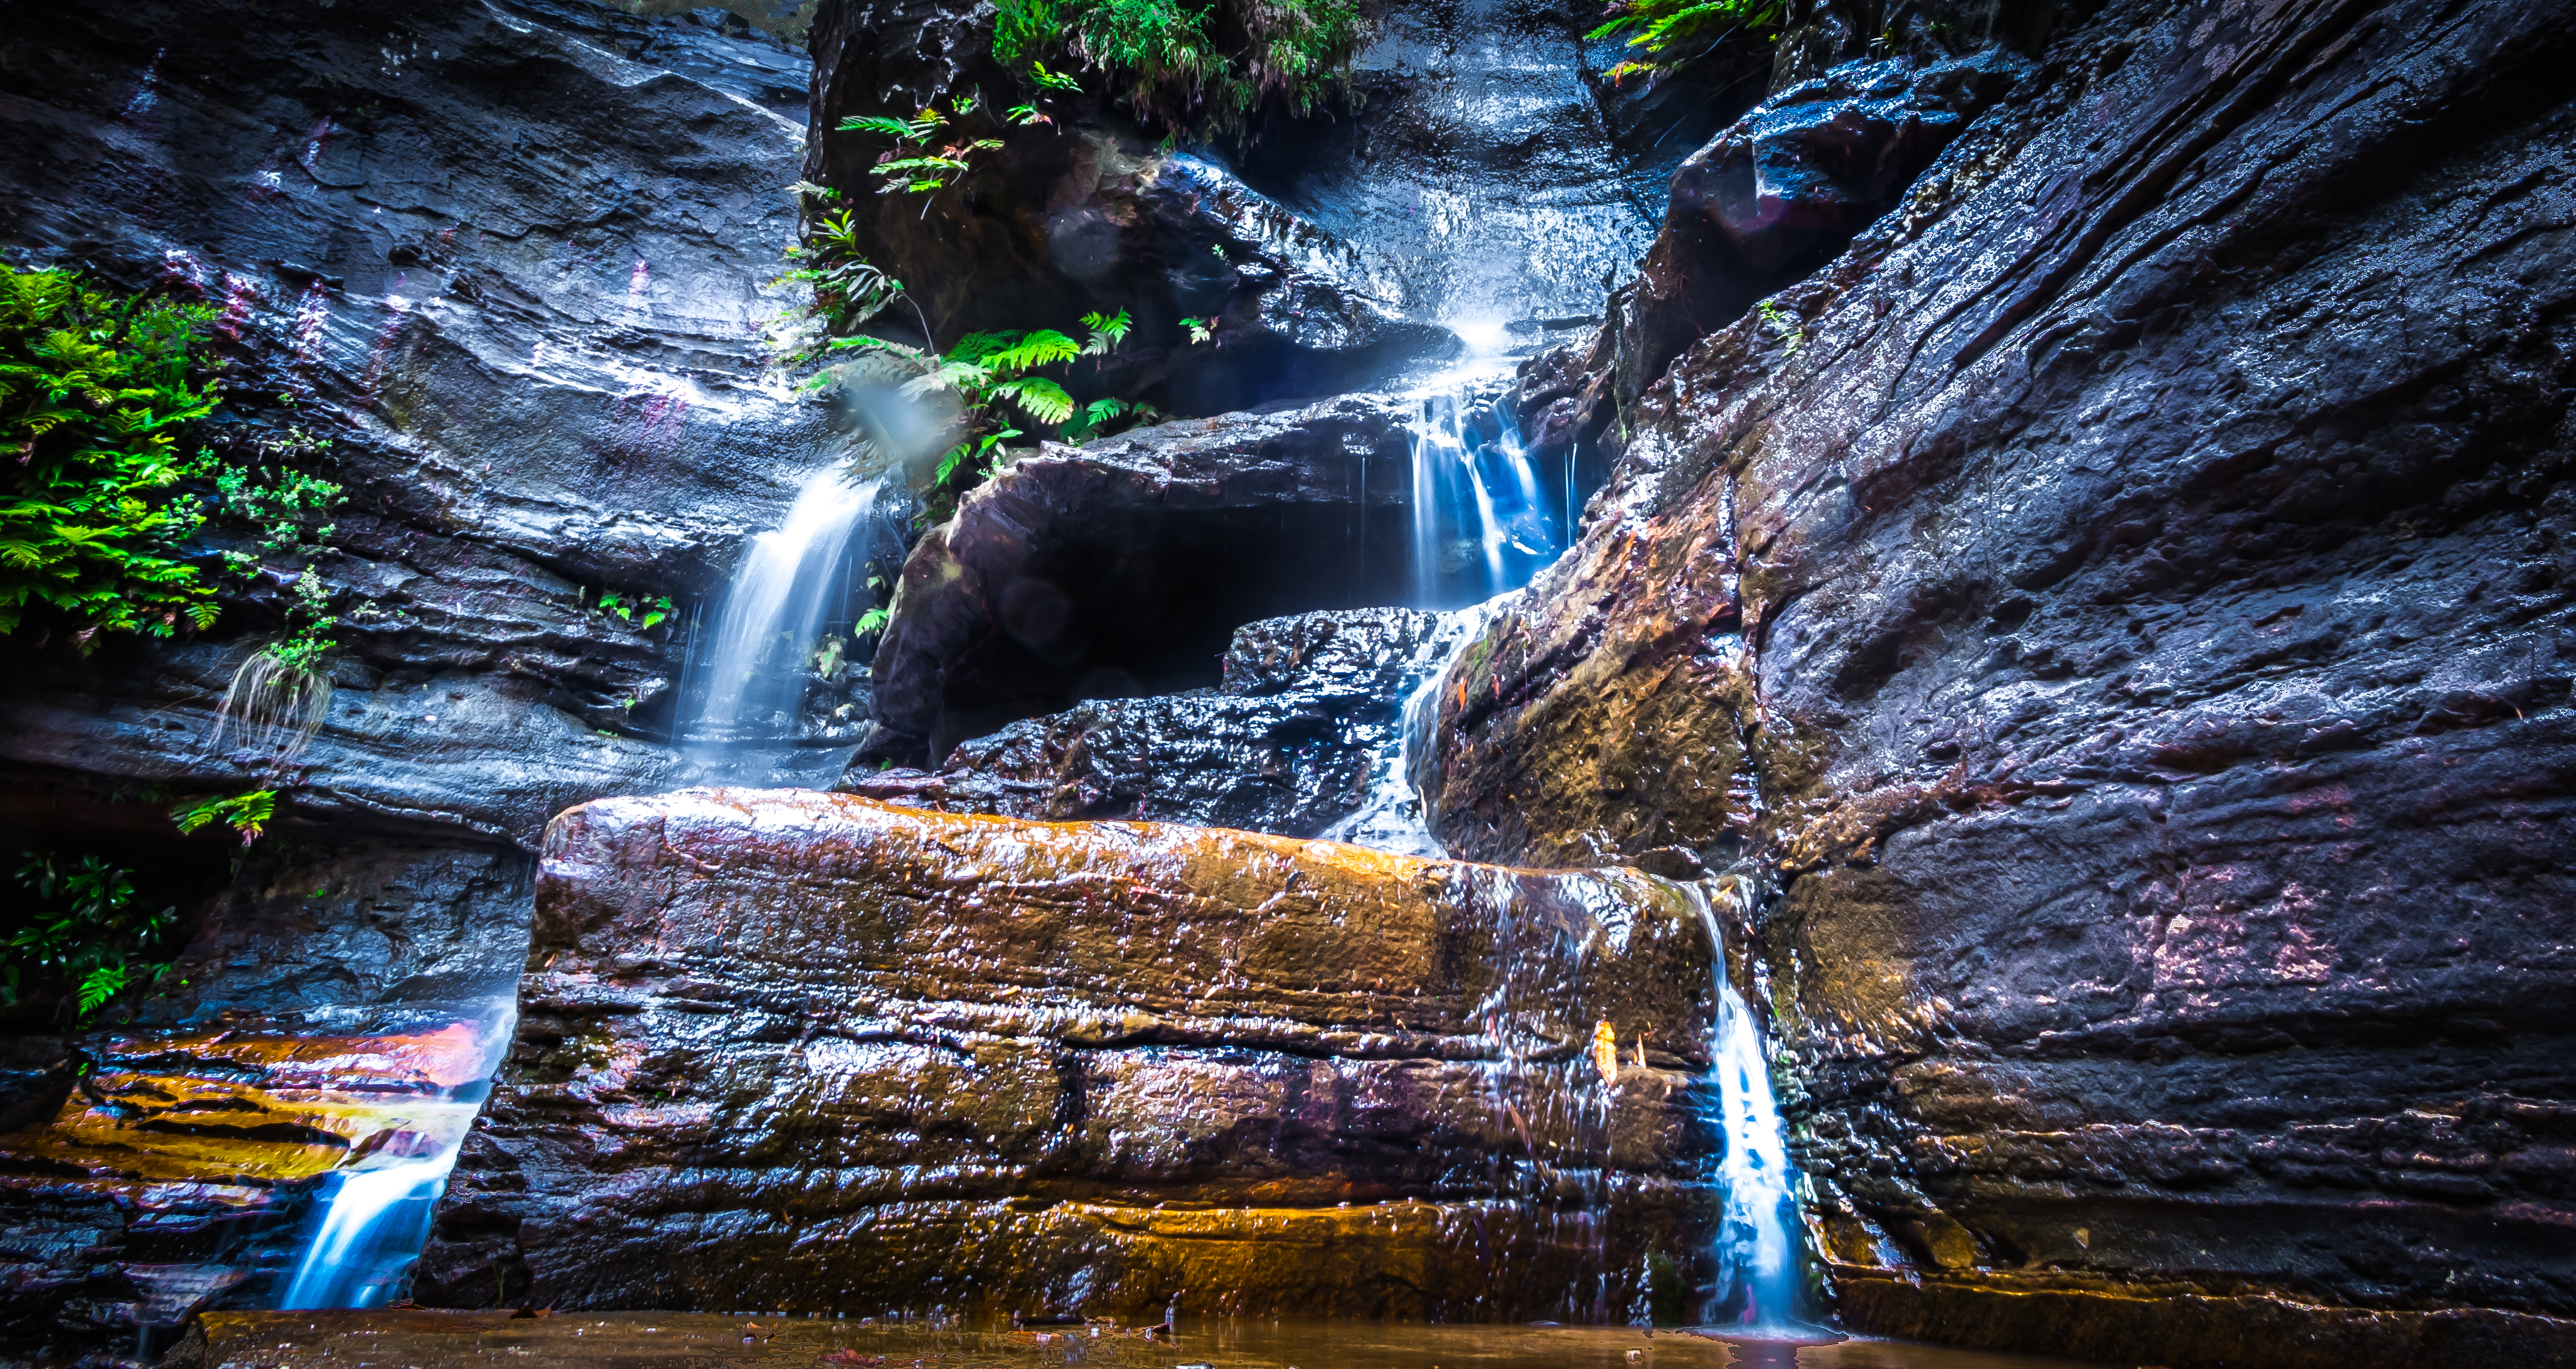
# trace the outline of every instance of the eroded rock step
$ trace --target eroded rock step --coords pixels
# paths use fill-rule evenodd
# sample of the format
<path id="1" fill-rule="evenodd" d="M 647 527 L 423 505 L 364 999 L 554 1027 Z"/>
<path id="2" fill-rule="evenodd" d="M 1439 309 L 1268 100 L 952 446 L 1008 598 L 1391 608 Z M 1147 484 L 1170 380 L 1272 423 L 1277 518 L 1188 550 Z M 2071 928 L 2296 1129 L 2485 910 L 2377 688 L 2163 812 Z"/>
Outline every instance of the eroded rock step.
<path id="1" fill-rule="evenodd" d="M 818 792 L 698 790 L 585 804 L 549 829 L 519 1041 L 460 1164 L 417 1284 L 422 1303 L 871 1311 L 889 1307 L 1160 1316 L 1166 1306 L 1272 1314 L 1597 1319 L 1685 1296 L 1706 1220 L 1704 1129 L 1693 1124 L 1711 1010 L 1708 939 L 1683 889 L 1629 869 L 1546 872 L 1395 856 L 1334 843 L 1160 824 L 1046 822 L 933 813 Z M 1590 1050 L 1602 1020 L 1622 1043 L 1614 1079 Z"/>

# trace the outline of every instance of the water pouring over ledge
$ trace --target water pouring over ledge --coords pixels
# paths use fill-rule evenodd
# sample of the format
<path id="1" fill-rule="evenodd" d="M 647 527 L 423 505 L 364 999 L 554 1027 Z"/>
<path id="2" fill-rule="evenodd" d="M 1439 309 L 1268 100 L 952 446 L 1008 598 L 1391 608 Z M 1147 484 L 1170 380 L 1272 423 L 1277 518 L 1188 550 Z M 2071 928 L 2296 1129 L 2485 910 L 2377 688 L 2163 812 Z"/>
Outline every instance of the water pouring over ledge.
<path id="1" fill-rule="evenodd" d="M 884 477 L 854 481 L 837 461 L 810 473 L 779 526 L 755 535 L 727 585 L 702 644 L 690 652 L 677 739 L 703 764 L 720 760 L 729 749 L 747 746 L 794 746 L 802 739 L 800 718 L 811 664 L 827 626 L 854 603 L 871 551 L 872 523 Z M 774 777 L 765 773 L 735 777 L 763 781 Z"/>
<path id="2" fill-rule="evenodd" d="M 297 1091 L 297 1100 L 362 1132 L 341 1164 L 323 1178 L 310 1235 L 277 1306 L 290 1309 L 375 1308 L 401 1297 L 430 1228 L 433 1211 L 517 1025 L 516 997 L 498 997 L 480 1002 L 403 1010 L 399 1020 L 373 1023 L 378 1033 L 354 1039 L 355 1050 L 331 1062 L 324 1087 Z"/>

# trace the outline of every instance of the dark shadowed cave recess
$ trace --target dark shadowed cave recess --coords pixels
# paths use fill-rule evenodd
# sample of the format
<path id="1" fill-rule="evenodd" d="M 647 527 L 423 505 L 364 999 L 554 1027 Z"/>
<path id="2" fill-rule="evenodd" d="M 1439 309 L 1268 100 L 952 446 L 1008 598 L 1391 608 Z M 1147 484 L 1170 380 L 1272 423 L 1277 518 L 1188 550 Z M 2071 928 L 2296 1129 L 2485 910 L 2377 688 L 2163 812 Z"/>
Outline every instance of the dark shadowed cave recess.
<path id="1" fill-rule="evenodd" d="M 1117 510 L 1087 521 L 1065 539 L 1038 552 L 996 598 L 999 626 L 963 653 L 945 674 L 942 731 L 933 738 L 933 755 L 942 756 L 957 742 L 1022 718 L 1059 710 L 1081 700 L 1143 697 L 1217 686 L 1221 660 L 1235 629 L 1257 620 L 1310 611 L 1402 604 L 1411 581 L 1406 546 L 1409 512 L 1402 506 L 1298 503 L 1264 507 L 1203 510 Z"/>

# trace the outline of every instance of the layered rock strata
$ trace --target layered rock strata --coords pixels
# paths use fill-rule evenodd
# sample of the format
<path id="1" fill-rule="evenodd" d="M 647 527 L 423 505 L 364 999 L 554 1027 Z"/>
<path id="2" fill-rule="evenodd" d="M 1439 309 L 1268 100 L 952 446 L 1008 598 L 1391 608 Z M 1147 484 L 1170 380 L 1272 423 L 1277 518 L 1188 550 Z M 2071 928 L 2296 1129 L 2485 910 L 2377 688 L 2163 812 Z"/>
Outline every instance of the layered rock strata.
<path id="1" fill-rule="evenodd" d="M 2496 0 L 2466 7 L 2110 5 L 2051 47 L 2036 78 L 1958 137 L 1905 201 L 1816 276 L 1687 351 L 1608 431 L 1616 460 L 1579 545 L 1473 648 L 1443 694 L 1434 810 L 1453 849 L 1481 858 L 1580 864 L 1657 851 L 1760 868 L 1777 884 L 1759 929 L 1771 1011 L 1799 1090 L 1789 1109 L 1857 1327 L 2093 1354 L 2088 1304 L 2127 1317 L 2120 1287 L 2246 1300 L 2229 1363 L 2304 1362 L 2277 1331 L 2303 1307 L 2488 1308 L 2463 1322 L 2537 1330 L 2576 1310 L 2567 1010 L 2576 997 L 2569 844 L 2570 329 L 2568 10 Z M 2205 1338 L 2158 1362 L 2218 1363 Z"/>
<path id="2" fill-rule="evenodd" d="M 291 767 L 269 749 L 213 742 L 215 710 L 237 668 L 278 630 L 299 563 L 274 560 L 207 633 L 169 643 L 98 639 L 89 655 L 25 632 L 0 647 L 0 851 L 97 855 L 134 870 L 148 907 L 174 906 L 197 936 L 153 994 L 120 1001 L 123 1035 L 75 1035 L 30 980 L 0 1046 L 0 1112 L 12 1133 L 0 1164 L 0 1257 L 11 1264 L 9 1349 L 53 1358 L 146 1353 L 192 1305 L 270 1297 L 316 1175 L 352 1147 L 328 1142 L 296 1173 L 241 1180 L 264 1125 L 306 1126 L 285 1102 L 186 1116 L 134 1113 L 133 1156 L 185 1135 L 205 1138 L 188 1171 L 62 1151 L 19 1134 L 61 1104 L 78 1051 L 156 1082 L 259 1079 L 236 1046 L 303 1035 L 349 1039 L 444 1002 L 510 992 L 523 968 L 533 847 L 551 814 L 588 796 L 677 784 L 679 761 L 658 744 L 681 669 L 679 621 L 653 628 L 600 606 L 711 595 L 747 532 L 774 522 L 806 471 L 834 454 L 827 416 L 764 371 L 763 321 L 786 302 L 763 292 L 793 234 L 805 62 L 773 43 L 573 2 L 436 7 L 341 2 L 14 8 L 0 72 L 0 242 L 14 262 L 75 266 L 116 289 L 156 289 L 213 307 L 227 401 L 203 440 L 234 452 L 307 434 L 312 473 L 345 487 L 331 553 L 312 567 L 340 615 L 330 714 Z M 270 834 L 246 851 L 226 832 L 177 837 L 173 801 L 279 788 Z M 258 549 L 219 522 L 197 553 Z M 111 1088 L 110 1109 L 145 1105 Z"/>
<path id="3" fill-rule="evenodd" d="M 1381 759 L 1397 746 L 1402 701 L 1437 664 L 1441 616 L 1405 608 L 1316 613 L 1255 622 L 1235 632 L 1217 689 L 1167 697 L 1087 702 L 1065 712 L 1022 721 L 958 746 L 937 773 L 856 762 L 835 788 L 908 806 L 1031 818 L 1178 822 L 1300 837 L 1317 835 L 1365 805 Z"/>
<path id="4" fill-rule="evenodd" d="M 509 999 L 344 1016 L 293 1035 L 234 1031 L 96 1037 L 46 1070 L 46 1082 L 6 1117 L 0 1140 L 0 1286 L 0 1331 L 11 1350 L 41 1362 L 69 1362 L 84 1344 L 126 1349 L 169 1338 L 199 1308 L 229 1300 L 276 1305 L 295 1272 L 322 1175 L 412 1162 L 450 1150 L 464 1134 L 510 1029 Z"/>
<path id="5" fill-rule="evenodd" d="M 881 729 L 859 755 L 917 766 L 944 760 L 959 741 L 1087 699 L 1111 699 L 1217 685 L 1231 633 L 1245 623 L 1296 611 L 1363 606 L 1401 598 L 1408 571 L 1405 503 L 1411 485 L 1405 399 L 1355 395 L 1303 408 L 1164 423 L 1076 448 L 1051 445 L 1018 459 L 962 500 L 955 518 L 925 534 L 910 552 L 874 662 L 874 715 Z"/>
<path id="6" fill-rule="evenodd" d="M 423 1267 L 424 1302 L 863 1312 L 900 1308 L 1158 1317 L 1166 1309 L 1452 1318 L 1619 1317 L 1695 1280 L 1704 1134 L 1694 1123 L 1710 1015 L 1708 937 L 1682 891 L 1633 871 L 1536 872 L 1400 857 L 1334 844 L 1154 824 L 1056 824 L 933 814 L 812 792 L 705 790 L 584 805 L 550 828 L 520 1041 L 466 1150 Z M 1631 1043 L 1608 1078 L 1588 1054 L 1600 1021 Z"/>

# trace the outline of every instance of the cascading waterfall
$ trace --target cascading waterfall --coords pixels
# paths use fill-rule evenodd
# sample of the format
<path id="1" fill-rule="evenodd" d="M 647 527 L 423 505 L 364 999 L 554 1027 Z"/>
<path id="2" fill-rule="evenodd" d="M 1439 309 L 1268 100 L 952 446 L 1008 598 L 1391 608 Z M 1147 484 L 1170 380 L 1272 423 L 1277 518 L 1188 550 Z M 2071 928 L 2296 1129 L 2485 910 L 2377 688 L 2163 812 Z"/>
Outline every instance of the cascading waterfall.
<path id="1" fill-rule="evenodd" d="M 1719 1094 L 1718 1123 L 1726 1146 L 1717 1177 L 1723 1190 L 1722 1217 L 1715 1246 L 1719 1275 L 1715 1303 L 1721 1309 L 1741 1301 L 1741 1312 L 1727 1331 L 1755 1337 L 1791 1340 L 1815 1338 L 1815 1330 L 1797 1322 L 1801 1247 L 1794 1190 L 1798 1177 L 1787 1154 L 1786 1139 L 1756 1021 L 1726 973 L 1725 938 L 1707 887 L 1696 882 L 1677 885 L 1694 905 L 1710 938 L 1716 1010 L 1709 1049 Z M 1721 897 L 1741 898 L 1740 881 L 1720 881 Z"/>
<path id="2" fill-rule="evenodd" d="M 1362 806 L 1327 829 L 1322 837 L 1399 854 L 1440 857 L 1447 853 L 1429 829 L 1419 790 L 1420 753 L 1436 710 L 1439 690 L 1451 666 L 1516 590 L 1447 617 L 1416 651 L 1411 667 L 1422 672 L 1401 706 L 1393 745 L 1373 758 L 1368 796 Z"/>
<path id="3" fill-rule="evenodd" d="M 1478 384 L 1472 380 L 1420 396 L 1420 413 L 1410 426 L 1412 562 L 1416 581 L 1415 603 L 1423 607 L 1478 603 L 1525 584 L 1565 549 L 1571 519 L 1559 513 L 1570 503 L 1571 471 L 1564 472 L 1563 489 L 1550 490 L 1526 452 L 1508 397 L 1478 399 Z"/>
<path id="4" fill-rule="evenodd" d="M 430 1226 L 432 1211 L 458 1154 L 452 1146 L 436 1156 L 373 1168 L 337 1171 L 326 1180 L 322 1223 L 302 1257 L 280 1306 L 286 1308 L 362 1308 L 383 1305 L 419 1255 Z"/>
<path id="5" fill-rule="evenodd" d="M 1570 539 L 1571 468 L 1559 483 L 1543 479 L 1524 447 L 1507 397 L 1478 398 L 1495 376 L 1472 375 L 1418 396 L 1419 410 L 1407 433 L 1411 457 L 1411 534 L 1416 606 L 1469 605 L 1448 618 L 1414 658 L 1419 679 L 1403 703 L 1393 745 L 1374 759 L 1369 793 L 1361 808 L 1326 830 L 1324 837 L 1402 854 L 1439 856 L 1447 854 L 1430 832 L 1419 791 L 1419 775 L 1439 690 L 1452 665 L 1517 590 L 1561 554 Z"/>
<path id="6" fill-rule="evenodd" d="M 682 734 L 697 743 L 787 739 L 793 737 L 810 657 L 829 611 L 845 597 L 837 570 L 850 563 L 853 537 L 861 537 L 881 487 L 881 478 L 853 484 L 837 465 L 828 465 L 809 476 L 780 527 L 756 535 L 719 605 L 704 657 L 694 667 L 700 681 L 695 712 Z"/>
<path id="7" fill-rule="evenodd" d="M 351 1063 L 401 1070 L 391 1077 L 355 1077 L 346 1088 L 317 1091 L 313 1101 L 354 1115 L 381 1114 L 382 1128 L 355 1148 L 350 1159 L 323 1179 L 313 1231 L 277 1306 L 290 1309 L 378 1307 L 400 1296 L 421 1253 L 437 1202 L 516 1026 L 515 997 L 445 1009 L 413 1010 L 445 1025 L 414 1037 L 388 1036 L 382 1055 Z"/>

